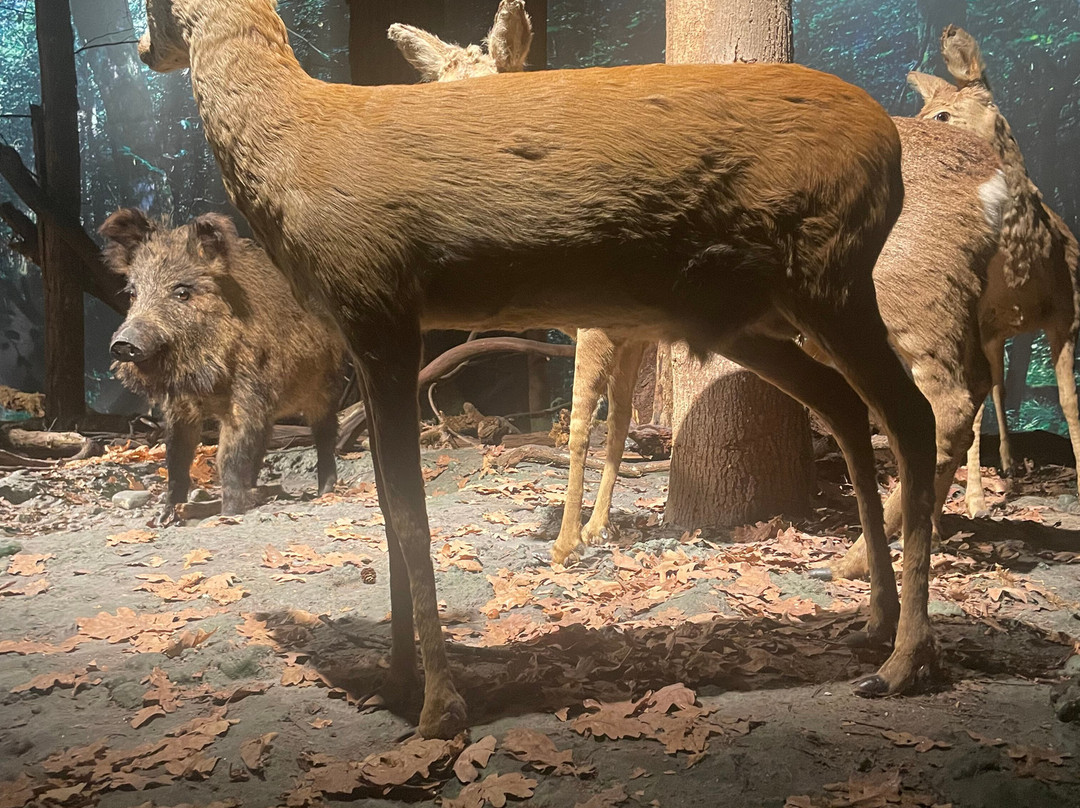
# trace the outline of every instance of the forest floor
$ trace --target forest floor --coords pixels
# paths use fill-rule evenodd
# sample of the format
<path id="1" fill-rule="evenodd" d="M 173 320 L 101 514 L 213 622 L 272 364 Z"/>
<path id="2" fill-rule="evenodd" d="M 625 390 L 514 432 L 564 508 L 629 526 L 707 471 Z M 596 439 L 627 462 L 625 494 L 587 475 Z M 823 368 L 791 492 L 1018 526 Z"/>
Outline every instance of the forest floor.
<path id="1" fill-rule="evenodd" d="M 369 698 L 384 673 L 390 633 L 385 541 L 367 454 L 342 458 L 339 491 L 315 500 L 311 450 L 274 452 L 265 473 L 293 493 L 245 515 L 162 529 L 146 527 L 156 506 L 124 511 L 110 502 L 116 490 L 145 487 L 160 495 L 163 452 L 140 448 L 0 480 L 0 494 L 27 501 L 0 507 L 0 806 L 221 806 L 437 804 L 478 808 L 524 798 L 533 806 L 767 806 L 799 808 L 951 805 L 965 808 L 1080 805 L 1080 723 L 1058 720 L 1080 688 L 1061 695 L 1070 674 L 1080 673 L 1080 518 L 1071 471 L 1048 467 L 1013 482 L 1007 502 L 997 477 L 992 518 L 943 517 L 944 546 L 934 555 L 931 605 L 944 668 L 916 694 L 872 701 L 853 696 L 849 681 L 881 664 L 882 654 L 852 649 L 842 639 L 865 618 L 866 584 L 819 582 L 806 572 L 836 556 L 858 532 L 852 498 L 842 488 L 836 460 L 818 462 L 824 493 L 812 518 L 791 524 L 777 520 L 708 539 L 663 527 L 664 474 L 620 481 L 615 491 L 619 544 L 592 549 L 580 566 L 554 572 L 547 562 L 565 491 L 565 470 L 532 465 L 496 471 L 477 449 L 424 452 L 439 593 L 456 681 L 470 708 L 471 734 L 451 742 L 402 740 L 414 726 Z M 210 478 L 205 455 L 197 473 Z"/>

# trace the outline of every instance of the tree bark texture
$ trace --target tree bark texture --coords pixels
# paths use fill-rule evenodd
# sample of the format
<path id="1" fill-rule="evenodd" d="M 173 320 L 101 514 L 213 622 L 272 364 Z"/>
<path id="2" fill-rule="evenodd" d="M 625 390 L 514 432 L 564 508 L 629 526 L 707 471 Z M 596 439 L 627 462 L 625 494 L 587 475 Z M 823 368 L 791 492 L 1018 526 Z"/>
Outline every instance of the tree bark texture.
<path id="1" fill-rule="evenodd" d="M 46 194 L 65 218 L 77 222 L 80 217 L 81 177 L 77 87 L 71 14 L 68 0 L 35 3 L 36 26 L 41 76 L 41 111 L 35 146 L 38 162 L 39 180 Z M 69 424 L 85 413 L 83 286 L 78 276 L 77 259 L 56 229 L 47 226 L 39 228 L 45 299 L 46 418 Z"/>
<path id="2" fill-rule="evenodd" d="M 812 448 L 806 409 L 754 374 L 719 356 L 702 363 L 692 357 L 684 343 L 671 346 L 671 411 L 674 434 L 669 495 L 664 518 L 668 523 L 688 528 L 711 528 L 729 526 L 771 517 L 778 513 L 798 513 L 806 511 L 813 484 Z M 746 61 L 790 61 L 793 55 L 791 0 L 667 0 L 667 62 L 688 63 Z"/>
<path id="3" fill-rule="evenodd" d="M 728 63 L 738 61 L 788 62 L 793 58 L 791 1 L 786 0 L 667 0 L 667 63 Z"/>

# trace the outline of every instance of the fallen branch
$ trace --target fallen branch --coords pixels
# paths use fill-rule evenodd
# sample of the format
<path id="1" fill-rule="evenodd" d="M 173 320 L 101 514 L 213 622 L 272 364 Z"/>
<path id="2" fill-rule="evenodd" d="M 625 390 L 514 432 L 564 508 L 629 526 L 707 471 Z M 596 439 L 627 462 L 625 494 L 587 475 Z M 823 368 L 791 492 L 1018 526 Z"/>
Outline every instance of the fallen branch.
<path id="1" fill-rule="evenodd" d="M 91 441 L 77 432 L 60 432 L 34 431 L 12 428 L 7 431 L 3 441 L 12 449 L 23 452 L 31 456 L 54 458 L 69 458 L 83 452 Z"/>
<path id="2" fill-rule="evenodd" d="M 41 468 L 52 468 L 57 465 L 57 461 L 30 457 L 17 454 L 6 450 L 0 449 L 0 469 Z"/>
<path id="3" fill-rule="evenodd" d="M 544 463 L 568 468 L 571 461 L 569 454 L 557 451 L 553 447 L 531 444 L 505 452 L 494 460 L 495 465 L 502 468 L 509 468 L 526 461 Z M 619 468 L 619 477 L 639 478 L 648 473 L 670 470 L 670 460 L 662 460 L 642 463 L 622 463 Z M 587 457 L 585 463 L 587 469 L 603 470 L 604 462 L 597 458 Z"/>

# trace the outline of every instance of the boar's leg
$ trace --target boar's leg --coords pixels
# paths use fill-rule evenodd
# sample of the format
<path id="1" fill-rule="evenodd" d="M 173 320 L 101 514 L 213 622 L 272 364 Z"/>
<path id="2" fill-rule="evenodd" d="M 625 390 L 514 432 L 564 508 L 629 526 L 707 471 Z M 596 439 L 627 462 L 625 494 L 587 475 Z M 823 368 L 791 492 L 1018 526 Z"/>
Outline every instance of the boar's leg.
<path id="1" fill-rule="evenodd" d="M 333 491 L 337 481 L 336 459 L 335 454 L 338 426 L 336 413 L 331 407 L 326 414 L 310 423 L 317 454 L 318 493 L 322 495 Z"/>
<path id="2" fill-rule="evenodd" d="M 240 412 L 238 407 L 234 406 L 234 412 L 221 421 L 218 456 L 222 488 L 222 514 L 228 515 L 244 513 L 252 506 L 251 481 L 257 477 L 265 445 L 265 434 L 270 420 L 268 415 L 255 411 Z M 240 397 L 243 402 L 250 403 L 250 399 Z"/>
<path id="3" fill-rule="evenodd" d="M 168 479 L 167 501 L 158 519 L 159 524 L 166 525 L 174 521 L 176 514 L 176 507 L 186 501 L 191 485 L 190 470 L 201 435 L 201 419 L 196 414 L 167 411 L 165 415 L 166 425 L 166 447 Z"/>
<path id="4" fill-rule="evenodd" d="M 416 320 L 394 327 L 357 329 L 357 336 L 372 336 L 372 340 L 358 340 L 352 344 L 367 383 L 367 404 L 374 459 L 378 470 L 377 491 L 386 523 L 391 566 L 391 591 L 395 642 L 390 676 L 415 665 L 410 629 L 407 643 L 404 626 L 398 628 L 399 621 L 415 622 L 419 634 L 425 678 L 424 703 L 418 729 L 424 737 L 451 738 L 465 726 L 465 704 L 452 683 L 439 617 L 419 447 L 418 375 L 421 355 L 420 328 Z M 411 598 L 411 621 L 403 596 L 402 565 L 407 573 Z M 400 552 L 397 563 L 394 552 Z"/>
<path id="5" fill-rule="evenodd" d="M 254 458 L 250 470 L 250 475 L 249 488 L 257 488 L 258 484 L 258 479 L 267 450 L 273 429 L 273 425 L 271 424 L 264 429 L 259 438 L 259 442 L 255 448 L 254 453 Z"/>

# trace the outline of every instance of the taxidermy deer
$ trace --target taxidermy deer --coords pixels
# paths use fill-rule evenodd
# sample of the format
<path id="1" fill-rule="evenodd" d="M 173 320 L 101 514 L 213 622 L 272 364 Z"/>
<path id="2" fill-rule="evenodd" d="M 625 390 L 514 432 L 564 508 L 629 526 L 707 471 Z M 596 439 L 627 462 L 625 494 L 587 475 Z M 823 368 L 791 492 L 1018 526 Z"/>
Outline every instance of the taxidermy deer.
<path id="1" fill-rule="evenodd" d="M 1006 475 L 1012 468 L 1004 401 L 1004 344 L 1008 338 L 1042 328 L 1048 335 L 1061 408 L 1065 417 L 1076 462 L 1080 464 L 1080 424 L 1074 368 L 1075 347 L 1080 320 L 1080 293 L 1077 276 L 1080 253 L 1076 239 L 1062 219 L 1044 203 L 1041 194 L 1028 175 L 1021 152 L 1007 121 L 994 102 L 978 43 L 965 31 L 953 25 L 943 31 L 941 43 L 942 55 L 957 86 L 935 76 L 912 71 L 907 79 L 925 100 L 918 118 L 942 122 L 974 133 L 992 145 L 1002 161 L 1010 199 L 1002 231 L 1001 255 L 989 272 L 986 291 L 980 303 L 980 326 L 984 350 L 990 364 L 993 400 L 999 427 L 1001 468 Z M 967 511 L 973 515 L 986 509 L 980 472 L 979 446 L 982 411 L 980 407 L 968 459 Z"/>
<path id="2" fill-rule="evenodd" d="M 971 438 L 976 413 L 990 389 L 990 377 L 979 337 L 978 318 L 988 267 L 996 253 L 1001 219 L 1007 193 L 999 163 L 991 149 L 974 136 L 939 130 L 927 122 L 895 118 L 903 148 L 904 207 L 873 270 L 878 303 L 895 348 L 913 370 L 914 379 L 934 409 L 937 431 L 936 515 L 940 512 Z M 553 560 L 560 564 L 575 558 L 580 546 L 606 541 L 613 530 L 609 524 L 611 497 L 630 420 L 631 397 L 642 353 L 648 343 L 597 329 L 578 329 L 570 439 L 571 465 L 562 525 L 553 549 Z M 389 32 L 407 59 L 432 80 L 447 81 L 486 75 L 502 70 L 494 59 L 484 58 L 482 48 L 452 46 L 421 30 L 395 24 Z M 584 470 L 592 413 L 605 387 L 609 398 L 608 437 L 605 464 L 592 516 L 583 528 L 580 523 L 584 484 Z M 513 52 L 512 64 L 523 64 L 531 34 L 519 33 L 530 24 L 523 9 L 514 17 L 512 4 L 502 3 L 488 38 L 489 48 Z M 824 569 L 821 576 L 860 577 L 869 573 L 862 540 L 832 569 Z M 901 491 L 895 489 L 885 503 L 885 533 L 893 537 L 901 532 Z M 819 353 L 817 346 L 807 346 L 813 355 Z"/>
<path id="3" fill-rule="evenodd" d="M 889 117 L 867 94 L 837 78 L 795 65 L 646 66 L 494 75 L 463 82 L 373 87 L 328 84 L 308 77 L 295 59 L 273 0 L 147 0 L 148 31 L 139 42 L 140 58 L 154 70 L 189 68 L 194 96 L 227 190 L 299 297 L 316 297 L 337 322 L 364 376 L 377 488 L 385 519 L 391 575 L 392 653 L 386 697 L 403 699 L 416 691 L 414 621 L 419 633 L 425 677 L 420 733 L 450 737 L 466 724 L 465 705 L 452 683 L 439 621 L 419 449 L 418 377 L 422 329 L 602 328 L 644 339 L 686 339 L 697 354 L 717 350 L 770 380 L 821 414 L 846 454 L 871 558 L 870 640 L 896 638 L 893 652 L 879 670 L 855 685 L 864 696 L 904 690 L 937 656 L 927 610 L 934 457 L 934 414 L 892 350 L 875 301 L 872 268 L 903 203 L 899 137 Z M 904 489 L 904 599 L 899 602 L 885 538 L 866 406 L 879 412 L 896 452 Z M 814 337 L 835 367 L 818 364 L 794 345 L 798 332 Z"/>

